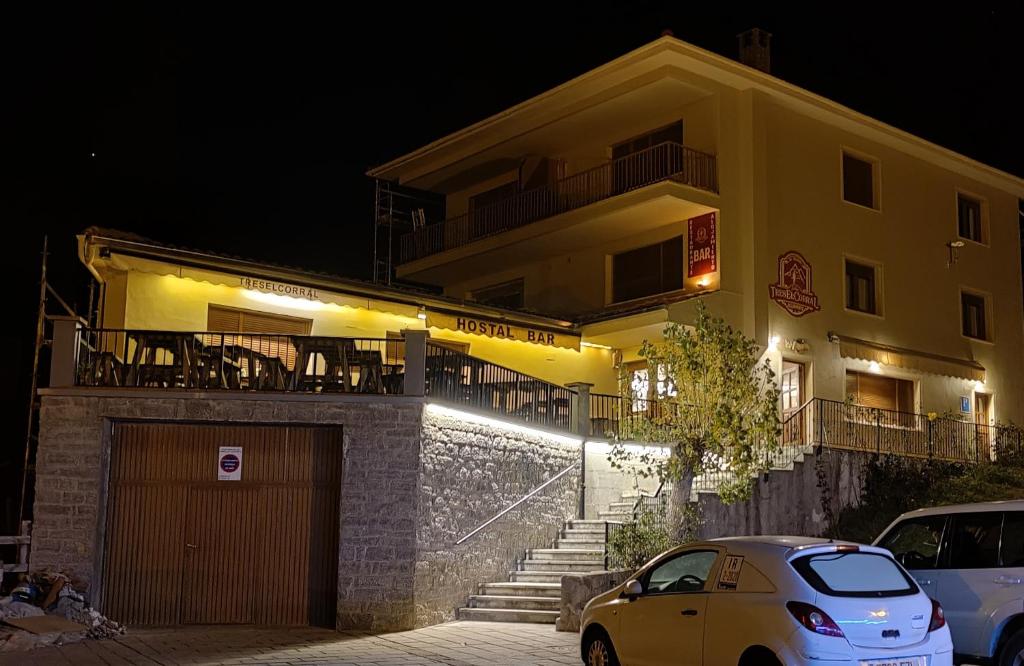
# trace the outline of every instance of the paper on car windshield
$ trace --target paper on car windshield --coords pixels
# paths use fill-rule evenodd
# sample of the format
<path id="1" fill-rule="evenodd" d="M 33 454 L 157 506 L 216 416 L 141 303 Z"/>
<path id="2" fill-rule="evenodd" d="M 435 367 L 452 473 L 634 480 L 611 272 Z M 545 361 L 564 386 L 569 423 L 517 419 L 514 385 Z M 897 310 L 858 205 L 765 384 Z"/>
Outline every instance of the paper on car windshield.
<path id="1" fill-rule="evenodd" d="M 744 557 L 735 555 L 728 555 L 725 559 L 719 578 L 718 585 L 718 589 L 731 590 L 736 589 L 743 563 Z"/>

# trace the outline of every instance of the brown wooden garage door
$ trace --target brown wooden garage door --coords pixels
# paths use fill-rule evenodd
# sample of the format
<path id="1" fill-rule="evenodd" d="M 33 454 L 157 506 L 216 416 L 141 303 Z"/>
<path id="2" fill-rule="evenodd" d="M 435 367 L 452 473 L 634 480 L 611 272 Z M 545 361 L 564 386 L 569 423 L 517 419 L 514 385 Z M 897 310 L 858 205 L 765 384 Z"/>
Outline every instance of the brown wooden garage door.
<path id="1" fill-rule="evenodd" d="M 337 594 L 338 512 L 342 459 L 342 429 L 333 427 L 253 426 L 116 423 L 111 455 L 104 577 L 104 609 L 110 617 L 131 624 L 249 624 L 334 626 Z M 242 446 L 241 480 L 217 480 L 220 446 Z"/>

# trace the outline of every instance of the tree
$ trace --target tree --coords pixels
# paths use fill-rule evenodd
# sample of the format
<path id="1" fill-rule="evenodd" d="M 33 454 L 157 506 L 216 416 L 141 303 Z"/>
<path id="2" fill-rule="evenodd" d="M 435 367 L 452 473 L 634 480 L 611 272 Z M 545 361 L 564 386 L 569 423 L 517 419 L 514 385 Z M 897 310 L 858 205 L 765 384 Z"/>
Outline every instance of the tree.
<path id="1" fill-rule="evenodd" d="M 759 362 L 761 354 L 757 344 L 727 324 L 723 319 L 711 316 L 703 302 L 698 304 L 695 327 L 671 323 L 665 329 L 662 343 L 643 342 L 639 355 L 647 361 L 649 376 L 658 388 L 650 399 L 630 396 L 629 378 L 624 378 L 622 413 L 628 414 L 620 438 L 668 446 L 670 453 L 667 457 L 651 452 L 634 453 L 619 443 L 612 448 L 609 458 L 614 466 L 621 467 L 628 461 L 640 462 L 641 473 L 673 485 L 669 513 L 669 525 L 678 539 L 688 534 L 687 520 L 692 483 L 696 475 L 715 473 L 718 493 L 726 504 L 749 498 L 752 478 L 765 469 L 772 452 L 780 448 L 779 391 L 769 361 Z"/>

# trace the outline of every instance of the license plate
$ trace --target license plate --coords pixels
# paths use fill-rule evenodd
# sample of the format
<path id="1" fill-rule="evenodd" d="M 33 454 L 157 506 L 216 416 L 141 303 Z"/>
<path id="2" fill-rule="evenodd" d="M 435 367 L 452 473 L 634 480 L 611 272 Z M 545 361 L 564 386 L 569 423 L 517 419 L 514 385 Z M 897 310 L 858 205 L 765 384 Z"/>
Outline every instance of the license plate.
<path id="1" fill-rule="evenodd" d="M 877 660 L 860 661 L 860 666 L 926 666 L 926 657 L 922 656 L 916 656 L 914 657 L 906 657 L 892 658 Z"/>

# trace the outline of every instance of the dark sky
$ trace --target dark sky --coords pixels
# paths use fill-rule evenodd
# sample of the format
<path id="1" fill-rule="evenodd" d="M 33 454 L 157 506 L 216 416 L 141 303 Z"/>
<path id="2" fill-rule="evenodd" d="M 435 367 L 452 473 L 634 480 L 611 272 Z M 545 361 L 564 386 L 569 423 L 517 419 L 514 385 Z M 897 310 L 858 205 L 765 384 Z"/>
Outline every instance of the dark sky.
<path id="1" fill-rule="evenodd" d="M 41 238 L 49 233 L 55 286 L 84 308 L 87 275 L 74 258 L 74 233 L 93 224 L 134 231 L 161 240 L 360 277 L 370 275 L 372 189 L 364 170 L 549 88 L 655 38 L 667 27 L 678 37 L 732 58 L 736 33 L 756 25 L 773 32 L 773 74 L 1001 169 L 1024 176 L 1024 124 L 1020 120 L 1022 3 L 923 4 L 921 12 L 896 13 L 887 4 L 846 3 L 843 16 L 803 11 L 745 10 L 730 2 L 480 4 L 470 17 L 445 13 L 446 3 L 417 3 L 413 10 L 388 2 L 330 3 L 332 9 L 297 11 L 291 7 L 311 3 L 275 3 L 277 10 L 257 9 L 258 5 L 135 3 L 114 10 L 89 5 L 62 9 L 48 3 L 36 13 L 0 19 L 5 66 L 0 151 L 7 168 L 0 211 L 9 239 L 8 292 L 14 296 L 2 344 L 20 381 L 5 383 L 3 400 L 20 424 L 25 402 Z"/>

